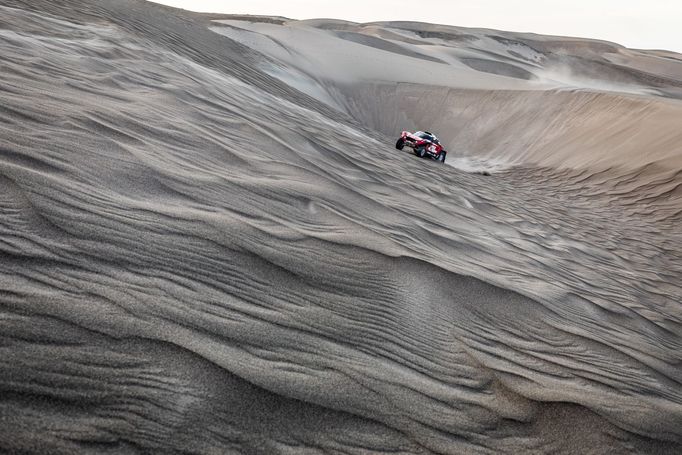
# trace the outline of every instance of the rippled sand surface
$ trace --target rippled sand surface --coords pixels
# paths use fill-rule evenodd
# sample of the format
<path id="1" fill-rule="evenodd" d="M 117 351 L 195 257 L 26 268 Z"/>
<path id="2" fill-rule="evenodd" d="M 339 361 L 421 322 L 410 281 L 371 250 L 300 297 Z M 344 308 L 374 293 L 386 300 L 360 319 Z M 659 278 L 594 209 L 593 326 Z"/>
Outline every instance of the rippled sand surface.
<path id="1" fill-rule="evenodd" d="M 443 453 L 680 453 L 682 449 L 682 131 L 682 56 L 672 53 L 633 51 L 607 43 L 405 23 L 371 24 L 197 15 L 138 1 L 4 1 L 0 8 L 0 450 L 10 453 Z M 445 139 L 450 167 L 393 149 L 397 131 L 431 126 Z M 356 57 L 377 67 L 361 70 L 338 59 Z"/>

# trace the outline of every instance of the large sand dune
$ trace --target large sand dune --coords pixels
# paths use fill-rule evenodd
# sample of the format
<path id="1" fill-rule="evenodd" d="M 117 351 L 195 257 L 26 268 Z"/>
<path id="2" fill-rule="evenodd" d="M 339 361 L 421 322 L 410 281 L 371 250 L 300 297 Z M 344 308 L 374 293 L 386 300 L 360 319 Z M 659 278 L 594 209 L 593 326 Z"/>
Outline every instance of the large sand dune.
<path id="1" fill-rule="evenodd" d="M 199 15 L 139 1 L 2 1 L 0 11 L 0 450 L 10 453 L 681 453 L 682 437 L 682 56 L 670 52 L 629 50 L 612 43 L 411 23 L 356 24 L 333 20 L 292 21 L 282 18 Z M 392 145 L 401 129 L 434 129 L 450 151 L 448 167 L 395 150 Z"/>

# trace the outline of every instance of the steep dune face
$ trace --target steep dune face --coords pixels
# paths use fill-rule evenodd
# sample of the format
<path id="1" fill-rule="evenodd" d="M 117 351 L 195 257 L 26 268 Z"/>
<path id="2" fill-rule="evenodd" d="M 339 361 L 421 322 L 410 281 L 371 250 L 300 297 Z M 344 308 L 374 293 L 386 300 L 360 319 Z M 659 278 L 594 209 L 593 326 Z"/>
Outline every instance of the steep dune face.
<path id="1" fill-rule="evenodd" d="M 682 336 L 679 171 L 674 120 L 679 118 L 675 83 L 628 87 L 639 94 L 560 91 L 542 80 L 479 71 L 490 67 L 423 44 L 421 40 L 473 42 L 479 35 L 435 26 L 374 24 L 367 46 L 356 25 L 329 21 L 215 23 L 210 18 L 136 1 L 10 2 L 0 5 L 0 188 L 0 360 L 0 448 L 11 453 L 500 453 L 674 453 L 682 450 Z M 393 127 L 433 123 L 456 151 L 469 146 L 467 158 L 522 165 L 486 178 L 393 150 Z M 276 34 L 300 32 L 338 45 L 331 58 Z M 338 62 L 347 44 L 370 49 L 371 54 L 356 54 L 361 64 L 381 51 L 380 66 L 354 69 Z M 426 109 L 411 109 L 409 98 L 429 96 L 465 132 Z M 388 81 L 384 67 L 421 68 L 422 64 L 446 66 Z M 537 53 L 562 47 L 561 40 L 535 37 Z M 526 61 L 542 60 L 523 43 L 511 49 Z M 598 52 L 605 45 L 567 42 L 563 46 Z M 484 40 L 509 47 L 509 35 Z"/>
<path id="2" fill-rule="evenodd" d="M 413 84 L 378 84 L 349 89 L 353 99 L 347 105 L 348 111 L 374 128 L 387 134 L 407 128 L 412 130 L 423 124 L 438 132 L 452 154 L 503 162 L 509 165 L 529 165 L 561 168 L 602 170 L 611 167 L 630 170 L 654 163 L 670 162 L 666 167 L 679 169 L 682 134 L 679 127 L 682 104 L 678 101 L 625 96 L 619 94 L 587 91 L 578 92 L 491 90 L 467 90 L 438 87 L 426 87 Z"/>
<path id="3" fill-rule="evenodd" d="M 682 111 L 682 61 L 641 51 L 633 51 L 611 43 L 574 39 L 566 39 L 413 23 L 352 24 L 335 21 L 295 21 L 277 25 L 246 21 L 220 20 L 214 30 L 257 49 L 296 74 L 294 78 L 313 81 L 301 89 L 324 102 L 339 107 L 370 127 L 391 136 L 403 129 L 429 128 L 440 132 L 445 143 L 456 153 L 511 164 L 556 167 L 631 170 L 658 162 L 668 169 L 681 167 L 679 145 L 682 140 L 679 118 Z M 326 48 L 324 53 L 318 52 L 317 45 Z"/>

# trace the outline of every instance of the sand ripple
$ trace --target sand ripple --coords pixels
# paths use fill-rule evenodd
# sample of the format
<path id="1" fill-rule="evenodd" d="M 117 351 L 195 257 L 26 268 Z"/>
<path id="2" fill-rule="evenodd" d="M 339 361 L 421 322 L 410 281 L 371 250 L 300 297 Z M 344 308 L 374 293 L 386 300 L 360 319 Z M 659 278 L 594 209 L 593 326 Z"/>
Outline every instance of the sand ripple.
<path id="1" fill-rule="evenodd" d="M 310 453 L 672 453 L 682 449 L 682 308 L 680 174 L 672 164 L 596 170 L 586 165 L 566 169 L 528 164 L 487 177 L 420 160 L 392 149 L 391 138 L 281 83 L 257 68 L 254 52 L 209 30 L 206 19 L 139 2 L 7 2 L 0 9 L 0 336 L 0 447 L 9 452 Z"/>

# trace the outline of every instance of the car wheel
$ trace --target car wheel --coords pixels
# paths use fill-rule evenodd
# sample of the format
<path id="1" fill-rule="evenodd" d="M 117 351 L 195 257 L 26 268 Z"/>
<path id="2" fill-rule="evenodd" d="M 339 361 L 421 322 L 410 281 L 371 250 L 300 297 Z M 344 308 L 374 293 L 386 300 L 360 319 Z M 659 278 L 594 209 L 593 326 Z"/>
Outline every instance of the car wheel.
<path id="1" fill-rule="evenodd" d="M 426 151 L 425 147 L 421 146 L 420 147 L 416 147 L 414 150 L 415 155 L 421 158 L 425 157 L 426 153 Z"/>
<path id="2" fill-rule="evenodd" d="M 400 138 L 396 143 L 396 149 L 401 150 L 404 148 L 404 144 L 405 142 L 403 138 Z"/>
<path id="3" fill-rule="evenodd" d="M 444 163 L 446 158 L 446 154 L 445 152 L 441 152 L 438 156 L 437 160 L 442 163 Z"/>

